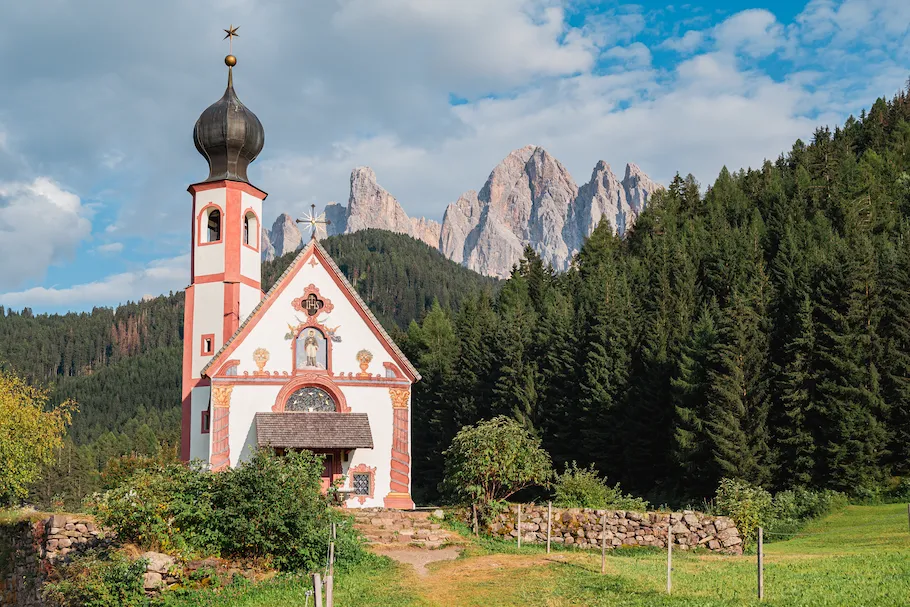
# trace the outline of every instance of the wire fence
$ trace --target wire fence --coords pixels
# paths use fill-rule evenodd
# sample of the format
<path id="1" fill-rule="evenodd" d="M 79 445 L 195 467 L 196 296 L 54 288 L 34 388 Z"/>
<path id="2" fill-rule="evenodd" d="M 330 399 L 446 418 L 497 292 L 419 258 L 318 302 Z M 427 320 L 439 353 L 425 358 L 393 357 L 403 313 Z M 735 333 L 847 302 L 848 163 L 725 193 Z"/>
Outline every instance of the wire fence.
<path id="1" fill-rule="evenodd" d="M 757 595 L 760 601 L 764 599 L 764 564 L 765 560 L 764 541 L 764 536 L 771 536 L 785 539 L 821 537 L 826 536 L 830 538 L 832 530 L 826 528 L 816 532 L 799 531 L 789 532 L 770 532 L 759 526 L 756 550 L 757 582 Z M 672 591 L 673 553 L 673 544 L 672 533 L 668 522 L 666 546 L 667 554 L 666 574 L 667 578 L 666 592 L 670 595 Z M 606 574 L 606 515 L 601 520 L 601 575 Z M 892 523 L 886 522 L 854 524 L 849 525 L 850 531 L 866 528 L 875 528 L 879 530 L 889 529 Z M 551 551 L 552 503 L 549 502 L 547 512 L 546 551 L 548 555 Z M 522 544 L 521 507 L 519 503 L 517 511 L 517 545 L 520 550 Z M 849 556 L 856 553 L 836 553 L 826 552 L 824 556 Z M 907 504 L 907 530 L 910 534 L 910 504 Z"/>

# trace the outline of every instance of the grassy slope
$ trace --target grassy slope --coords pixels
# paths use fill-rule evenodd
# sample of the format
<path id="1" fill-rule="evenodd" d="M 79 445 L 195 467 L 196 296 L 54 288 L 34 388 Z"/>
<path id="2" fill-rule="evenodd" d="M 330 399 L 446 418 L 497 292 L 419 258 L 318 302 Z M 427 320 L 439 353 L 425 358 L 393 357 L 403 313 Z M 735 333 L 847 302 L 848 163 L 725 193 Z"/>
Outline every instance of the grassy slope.
<path id="1" fill-rule="evenodd" d="M 350 575 L 339 578 L 338 605 L 430 605 L 494 607 L 521 606 L 699 606 L 757 605 L 755 556 L 725 557 L 708 554 L 674 553 L 673 595 L 665 595 L 666 554 L 661 551 L 619 551 L 607 557 L 607 575 L 600 576 L 600 554 L 566 550 L 547 555 L 541 547 L 525 547 L 519 552 L 511 545 L 486 542 L 472 546 L 460 560 L 429 565 L 433 574 L 421 579 L 406 569 L 380 561 L 362 567 Z M 910 541 L 905 504 L 878 506 L 853 506 L 807 527 L 798 537 L 766 546 L 765 592 L 765 605 L 823 606 L 834 605 L 910 605 Z M 283 582 L 262 585 L 229 602 L 185 604 L 216 604 L 247 607 L 294 603 L 301 600 L 303 584 Z"/>

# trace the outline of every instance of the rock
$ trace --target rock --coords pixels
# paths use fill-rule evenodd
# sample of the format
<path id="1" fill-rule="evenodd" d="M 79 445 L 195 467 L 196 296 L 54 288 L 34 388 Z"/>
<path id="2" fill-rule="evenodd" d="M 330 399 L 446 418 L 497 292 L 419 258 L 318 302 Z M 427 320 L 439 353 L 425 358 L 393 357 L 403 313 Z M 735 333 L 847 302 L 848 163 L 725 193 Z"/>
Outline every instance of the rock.
<path id="1" fill-rule="evenodd" d="M 736 536 L 732 536 L 721 540 L 722 545 L 727 548 L 741 544 L 742 542 L 741 538 Z"/>
<path id="2" fill-rule="evenodd" d="M 285 213 L 278 216 L 275 221 L 269 234 L 269 242 L 273 252 L 273 257 L 279 257 L 285 254 L 296 251 L 302 247 L 303 241 L 302 235 L 294 219 L 289 215 Z"/>
<path id="3" fill-rule="evenodd" d="M 149 551 L 141 554 L 140 558 L 147 559 L 148 563 L 146 567 L 147 571 L 152 572 L 156 572 L 162 574 L 167 573 L 170 567 L 174 566 L 175 559 L 169 555 L 161 553 Z"/>
<path id="4" fill-rule="evenodd" d="M 143 574 L 143 588 L 146 590 L 154 590 L 159 588 L 163 583 L 161 574 L 153 571 L 148 571 Z"/>
<path id="5" fill-rule="evenodd" d="M 699 520 L 697 516 L 693 513 L 688 513 L 683 516 L 683 519 L 687 525 L 692 526 L 698 524 Z"/>
<path id="6" fill-rule="evenodd" d="M 679 522 L 671 528 L 671 532 L 675 534 L 688 534 L 689 530 L 687 526 L 683 523 Z"/>
<path id="7" fill-rule="evenodd" d="M 445 512 L 441 509 L 437 509 L 433 511 L 433 517 L 440 520 L 444 520 L 445 516 Z"/>
<path id="8" fill-rule="evenodd" d="M 620 181 L 604 161 L 597 162 L 588 183 L 579 188 L 564 166 L 540 146 L 527 146 L 510 152 L 492 171 L 480 192 L 469 190 L 447 207 L 441 224 L 429 219 L 408 216 L 394 197 L 377 183 L 375 172 L 370 167 L 357 167 L 351 172 L 348 206 L 330 202 L 323 211 L 331 223 L 326 229 L 329 235 L 374 228 L 407 234 L 426 243 L 454 261 L 486 275 L 507 277 L 528 244 L 559 271 L 567 268 L 573 255 L 602 219 L 608 220 L 616 233 L 623 235 L 631 227 L 652 194 L 661 188 L 634 164 L 627 164 L 624 178 Z M 268 234 L 263 229 L 261 255 L 265 261 L 298 249 L 303 241 L 292 218 L 281 214 Z"/>

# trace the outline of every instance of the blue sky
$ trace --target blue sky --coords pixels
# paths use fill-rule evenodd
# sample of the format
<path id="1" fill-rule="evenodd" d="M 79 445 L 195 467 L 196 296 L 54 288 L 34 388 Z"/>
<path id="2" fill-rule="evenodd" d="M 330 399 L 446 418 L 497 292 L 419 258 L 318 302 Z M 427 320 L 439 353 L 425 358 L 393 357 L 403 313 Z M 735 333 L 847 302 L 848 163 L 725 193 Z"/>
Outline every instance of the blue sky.
<path id="1" fill-rule="evenodd" d="M 796 138 L 809 138 L 817 124 L 836 125 L 882 96 L 897 93 L 910 75 L 910 3 L 906 0 L 812 0 L 808 2 L 696 2 L 681 4 L 540 0 L 305 0 L 161 0 L 154 5 L 116 0 L 36 0 L 4 7 L 0 35 L 0 305 L 44 311 L 84 310 L 183 288 L 188 280 L 189 184 L 206 177 L 205 163 L 192 146 L 192 127 L 201 110 L 221 96 L 226 79 L 221 28 L 237 23 L 235 89 L 266 126 L 266 148 L 250 170 L 252 182 L 267 191 L 266 224 L 283 212 L 301 214 L 311 203 L 346 202 L 351 168 L 367 164 L 410 215 L 441 219 L 446 206 L 467 189 L 480 189 L 490 170 L 512 150 L 530 143 L 545 146 L 583 184 L 598 160 L 606 160 L 618 174 L 632 161 L 664 184 L 678 171 L 710 184 L 724 164 L 732 168 L 755 166 L 788 150 Z"/>

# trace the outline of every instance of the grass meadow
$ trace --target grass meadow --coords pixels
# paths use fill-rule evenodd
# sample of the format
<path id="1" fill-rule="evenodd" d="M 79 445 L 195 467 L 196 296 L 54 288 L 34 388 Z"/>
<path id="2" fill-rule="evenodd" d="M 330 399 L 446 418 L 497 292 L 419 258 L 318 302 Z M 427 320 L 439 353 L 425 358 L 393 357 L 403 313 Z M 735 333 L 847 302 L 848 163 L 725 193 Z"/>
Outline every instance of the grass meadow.
<path id="1" fill-rule="evenodd" d="M 486 540 L 471 542 L 458 560 L 430 564 L 430 575 L 418 577 L 409 566 L 399 565 L 383 557 L 371 558 L 351 572 L 337 575 L 335 604 L 339 607 L 402 606 L 490 607 L 533 606 L 700 606 L 768 605 L 819 606 L 887 606 L 910 605 L 910 536 L 906 505 L 852 506 L 808 525 L 794 537 L 779 537 L 765 545 L 765 601 L 758 602 L 756 556 L 730 557 L 704 553 L 674 552 L 672 594 L 666 594 L 666 553 L 651 549 L 617 550 L 607 555 L 605 576 L 600 573 L 600 553 L 563 549 L 547 555 L 541 546 L 523 546 L 521 550 L 511 544 Z M 196 594 L 169 601 L 169 605 L 249 607 L 305 604 L 308 579 L 282 578 L 257 585 Z"/>

